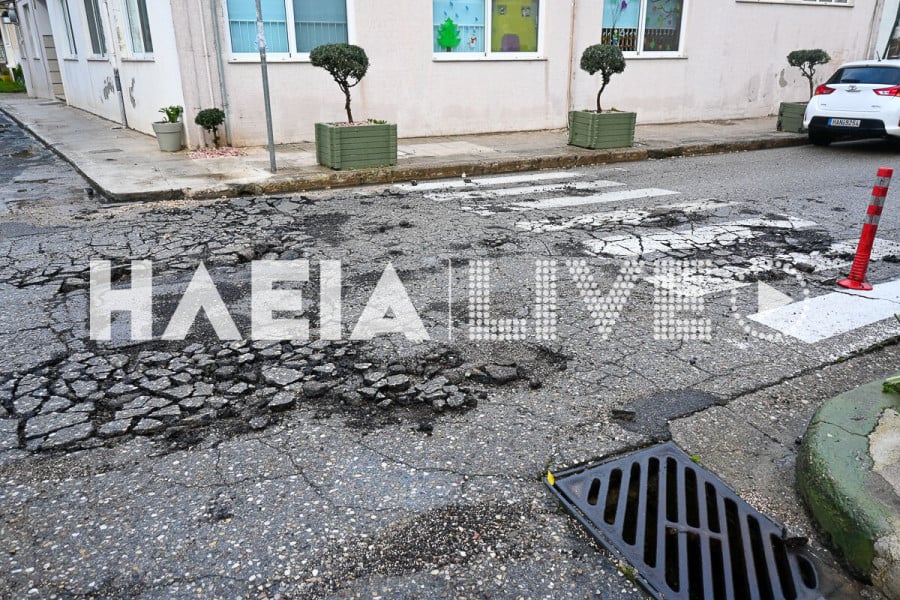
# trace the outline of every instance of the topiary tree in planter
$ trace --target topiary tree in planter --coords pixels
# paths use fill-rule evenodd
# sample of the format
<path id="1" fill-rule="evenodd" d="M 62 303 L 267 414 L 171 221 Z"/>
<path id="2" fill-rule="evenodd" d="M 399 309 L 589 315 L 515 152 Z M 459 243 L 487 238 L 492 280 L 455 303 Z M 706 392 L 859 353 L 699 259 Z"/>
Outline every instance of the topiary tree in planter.
<path id="1" fill-rule="evenodd" d="M 591 75 L 600 72 L 602 79 L 602 84 L 597 96 L 597 112 L 601 114 L 601 95 L 609 83 L 613 74 L 623 73 L 626 65 L 621 49 L 617 46 L 602 44 L 596 44 L 585 49 L 581 57 L 580 68 Z"/>
<path id="2" fill-rule="evenodd" d="M 312 65 L 325 69 L 332 77 L 344 94 L 348 123 L 315 123 L 316 154 L 319 164 L 337 169 L 346 169 L 394 165 L 397 161 L 397 125 L 371 119 L 364 123 L 354 123 L 351 107 L 351 88 L 358 85 L 369 69 L 369 59 L 361 47 L 349 44 L 327 44 L 314 48 L 309 55 Z"/>
<path id="3" fill-rule="evenodd" d="M 592 149 L 601 149 L 632 146 L 637 113 L 612 110 L 604 113 L 601 104 L 601 97 L 614 74 L 622 73 L 626 65 L 621 49 L 617 46 L 605 44 L 595 44 L 585 49 L 580 60 L 580 68 L 591 75 L 600 73 L 602 81 L 596 100 L 596 112 L 586 111 L 570 111 L 569 116 L 569 144 Z"/>
<path id="4" fill-rule="evenodd" d="M 313 66 L 325 69 L 339 86 L 345 97 L 345 109 L 347 113 L 348 122 L 353 123 L 350 89 L 358 84 L 367 73 L 369 65 L 369 60 L 363 48 L 350 44 L 340 43 L 342 44 L 327 44 L 319 46 L 312 50 L 310 54 L 310 60 Z"/>
<path id="5" fill-rule="evenodd" d="M 220 108 L 209 108 L 199 111 L 195 118 L 195 123 L 200 126 L 213 135 L 215 147 L 219 148 L 219 142 L 218 127 L 224 123 L 226 115 Z"/>
<path id="6" fill-rule="evenodd" d="M 799 68 L 803 76 L 808 79 L 809 89 L 809 97 L 812 98 L 814 91 L 814 85 L 815 67 L 830 62 L 831 58 L 823 49 L 803 49 L 790 52 L 787 56 L 787 61 L 791 66 Z"/>
<path id="7" fill-rule="evenodd" d="M 787 61 L 791 66 L 799 68 L 803 76 L 808 80 L 809 88 L 809 97 L 812 98 L 814 91 L 814 79 L 816 66 L 828 63 L 831 59 L 825 51 L 820 49 L 802 49 L 790 52 L 787 56 Z M 804 132 L 803 121 L 807 103 L 808 102 L 784 102 L 780 104 L 776 129 L 780 131 L 799 133 Z"/>

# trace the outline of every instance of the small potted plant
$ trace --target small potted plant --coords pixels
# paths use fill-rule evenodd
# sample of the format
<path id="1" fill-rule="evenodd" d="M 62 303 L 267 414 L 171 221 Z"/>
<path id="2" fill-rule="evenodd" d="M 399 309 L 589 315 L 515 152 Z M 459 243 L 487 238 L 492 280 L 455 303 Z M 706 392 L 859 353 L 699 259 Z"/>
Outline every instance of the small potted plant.
<path id="1" fill-rule="evenodd" d="M 596 111 L 589 110 L 573 111 L 569 112 L 569 144 L 590 149 L 603 149 L 633 146 L 636 113 L 613 110 L 603 112 L 601 105 L 601 96 L 613 74 L 622 73 L 626 65 L 621 49 L 617 46 L 606 44 L 595 44 L 585 49 L 582 55 L 580 65 L 581 69 L 592 75 L 599 72 L 602 78 L 602 84 L 597 95 Z"/>
<path id="2" fill-rule="evenodd" d="M 199 111 L 195 118 L 195 123 L 212 135 L 215 147 L 219 148 L 219 140 L 218 127 L 224 123 L 226 115 L 220 108 L 209 108 Z"/>
<path id="3" fill-rule="evenodd" d="M 351 88 L 357 85 L 367 72 L 369 63 L 366 53 L 360 46 L 341 43 L 321 45 L 311 51 L 310 58 L 312 65 L 325 69 L 330 74 L 345 96 L 346 123 L 315 123 L 316 154 L 319 164 L 336 169 L 347 169 L 396 165 L 397 159 L 397 125 L 372 119 L 362 122 L 354 122 L 351 107 Z"/>
<path id="4" fill-rule="evenodd" d="M 803 76 L 808 80 L 809 88 L 809 99 L 813 96 L 815 70 L 816 66 L 828 63 L 831 59 L 825 51 L 820 49 L 804 49 L 790 52 L 787 56 L 787 61 L 791 66 L 799 68 Z M 778 131 L 803 133 L 803 117 L 809 100 L 802 102 L 782 102 L 779 108 L 778 119 L 776 127 Z"/>
<path id="5" fill-rule="evenodd" d="M 156 135 L 160 150 L 168 152 L 175 152 L 181 150 L 182 146 L 183 132 L 183 122 L 180 120 L 183 113 L 183 107 L 179 105 L 170 105 L 158 110 L 165 115 L 165 120 L 152 123 L 152 127 Z"/>

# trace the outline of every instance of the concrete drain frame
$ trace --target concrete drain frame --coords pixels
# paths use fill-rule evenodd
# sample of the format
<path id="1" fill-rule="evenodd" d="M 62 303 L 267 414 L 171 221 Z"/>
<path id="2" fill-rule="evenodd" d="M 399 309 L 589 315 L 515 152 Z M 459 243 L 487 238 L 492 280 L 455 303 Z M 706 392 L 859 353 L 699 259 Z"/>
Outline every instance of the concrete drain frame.
<path id="1" fill-rule="evenodd" d="M 673 443 L 669 442 L 590 465 L 578 466 L 547 477 L 545 483 L 567 510 L 611 553 L 635 568 L 635 578 L 653 597 L 661 599 L 794 600 L 819 599 L 818 575 L 809 556 L 785 545 L 783 528 L 748 504 L 714 474 L 702 468 Z"/>

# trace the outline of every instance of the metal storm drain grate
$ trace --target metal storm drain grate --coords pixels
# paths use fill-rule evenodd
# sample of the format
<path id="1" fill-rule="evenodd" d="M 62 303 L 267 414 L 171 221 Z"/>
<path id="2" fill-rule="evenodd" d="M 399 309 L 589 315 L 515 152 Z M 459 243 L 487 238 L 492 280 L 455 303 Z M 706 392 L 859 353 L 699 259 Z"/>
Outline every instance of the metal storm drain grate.
<path id="1" fill-rule="evenodd" d="M 666 443 L 595 465 L 577 467 L 548 477 L 547 484 L 565 506 L 608 551 L 635 567 L 637 580 L 656 598 L 762 600 L 819 598 L 817 573 L 810 559 L 785 545 L 782 528 L 750 506 L 716 476 L 697 465 L 673 443 Z"/>

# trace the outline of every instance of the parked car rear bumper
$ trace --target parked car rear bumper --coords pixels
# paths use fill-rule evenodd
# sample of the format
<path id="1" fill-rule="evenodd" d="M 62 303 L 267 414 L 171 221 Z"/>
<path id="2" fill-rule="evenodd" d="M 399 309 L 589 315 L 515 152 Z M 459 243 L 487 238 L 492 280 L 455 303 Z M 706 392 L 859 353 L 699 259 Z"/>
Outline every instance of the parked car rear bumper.
<path id="1" fill-rule="evenodd" d="M 886 127 L 884 122 L 880 119 L 859 119 L 861 122 L 859 127 L 849 127 L 828 125 L 830 116 L 814 116 L 804 124 L 810 132 L 828 134 L 836 138 L 853 138 L 857 139 L 872 138 L 882 138 L 890 136 L 900 136 L 900 127 Z M 834 118 L 846 118 L 841 115 Z"/>

